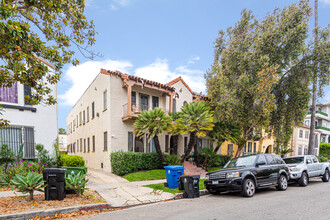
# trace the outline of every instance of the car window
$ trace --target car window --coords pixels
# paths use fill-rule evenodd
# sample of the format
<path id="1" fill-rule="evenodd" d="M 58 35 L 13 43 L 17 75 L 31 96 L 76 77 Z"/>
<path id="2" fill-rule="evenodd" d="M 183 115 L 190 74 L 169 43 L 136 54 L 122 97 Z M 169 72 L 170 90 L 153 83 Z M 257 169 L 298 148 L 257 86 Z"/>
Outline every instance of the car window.
<path id="1" fill-rule="evenodd" d="M 306 157 L 306 163 L 311 164 L 312 162 L 311 158 L 309 157 L 310 156 Z"/>
<path id="2" fill-rule="evenodd" d="M 304 157 L 290 157 L 282 159 L 286 162 L 284 163 L 291 164 L 299 164 L 304 163 Z"/>
<path id="3" fill-rule="evenodd" d="M 265 155 L 268 162 L 268 164 L 272 165 L 276 164 L 276 162 L 273 156 L 271 155 Z"/>
<path id="4" fill-rule="evenodd" d="M 272 155 L 275 159 L 276 164 L 284 164 L 284 161 L 277 155 Z"/>
<path id="5" fill-rule="evenodd" d="M 314 156 L 313 155 L 312 159 L 314 163 L 318 163 L 318 159 Z"/>
<path id="6" fill-rule="evenodd" d="M 266 165 L 267 163 L 266 159 L 264 155 L 259 155 L 257 163 L 263 163 L 263 161 Z"/>
<path id="7" fill-rule="evenodd" d="M 229 168 L 242 167 L 246 167 L 253 166 L 255 163 L 257 155 L 253 155 L 251 156 L 240 157 L 232 159 L 229 161 L 227 163 L 224 167 L 225 168 Z"/>

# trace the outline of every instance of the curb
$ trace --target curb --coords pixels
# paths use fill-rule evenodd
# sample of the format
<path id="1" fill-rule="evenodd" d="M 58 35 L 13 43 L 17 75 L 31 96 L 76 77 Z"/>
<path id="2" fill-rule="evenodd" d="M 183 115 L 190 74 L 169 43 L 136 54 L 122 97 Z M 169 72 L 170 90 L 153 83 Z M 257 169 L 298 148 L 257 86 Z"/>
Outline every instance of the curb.
<path id="1" fill-rule="evenodd" d="M 0 215 L 0 220 L 15 219 L 25 220 L 37 217 L 37 216 L 44 217 L 49 216 L 53 216 L 57 214 L 74 213 L 72 212 L 88 211 L 101 210 L 105 209 L 114 208 L 110 204 L 106 203 L 102 203 L 98 204 L 94 204 L 81 206 L 76 206 L 65 208 L 40 211 L 21 213 L 16 214 Z"/>
<path id="2" fill-rule="evenodd" d="M 176 193 L 174 198 L 175 200 L 180 199 L 184 199 L 183 194 L 184 193 Z M 210 193 L 205 189 L 199 191 L 200 196 L 208 195 Z"/>

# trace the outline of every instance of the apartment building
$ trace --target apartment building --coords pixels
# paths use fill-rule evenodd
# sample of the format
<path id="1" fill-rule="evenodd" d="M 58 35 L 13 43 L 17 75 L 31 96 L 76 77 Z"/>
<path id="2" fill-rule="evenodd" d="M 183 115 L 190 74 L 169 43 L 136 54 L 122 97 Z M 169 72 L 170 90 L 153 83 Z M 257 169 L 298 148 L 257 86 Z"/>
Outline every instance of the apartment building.
<path id="1" fill-rule="evenodd" d="M 295 128 L 292 137 L 290 145 L 293 152 L 289 154 L 291 156 L 308 155 L 309 138 L 310 132 L 310 127 L 306 125 L 303 125 Z M 321 140 L 322 132 L 321 130 L 317 129 L 315 131 L 314 151 L 314 155 L 319 155 L 319 149 Z"/>
<path id="2" fill-rule="evenodd" d="M 322 103 L 317 103 L 316 106 L 316 113 L 315 128 L 319 130 L 321 133 L 321 143 L 330 143 L 330 116 L 329 118 L 330 110 L 330 102 L 324 102 Z M 311 108 L 305 119 L 305 124 L 306 126 L 310 126 L 311 120 Z"/>
<path id="3" fill-rule="evenodd" d="M 11 87 L 0 87 L 0 104 L 4 109 L 2 117 L 10 121 L 10 125 L 6 128 L 0 128 L 0 146 L 3 144 L 7 144 L 17 155 L 20 144 L 24 144 L 23 153 L 23 159 L 35 159 L 35 144 L 43 144 L 47 150 L 51 151 L 53 143 L 56 140 L 58 131 L 57 104 L 48 106 L 50 105 L 41 104 L 33 106 L 26 102 L 24 97 L 31 94 L 31 88 L 25 84 L 16 83 Z M 49 85 L 52 90 L 52 94 L 56 99 L 57 95 L 57 85 Z M 55 67 L 44 60 L 40 59 L 48 67 L 50 72 L 55 71 Z"/>
<path id="4" fill-rule="evenodd" d="M 137 138 L 134 133 L 134 123 L 138 116 L 142 111 L 152 109 L 157 107 L 162 109 L 166 112 L 178 112 L 182 106 L 196 99 L 204 99 L 195 94 L 183 80 L 181 77 L 177 78 L 166 84 L 156 82 L 116 71 L 112 71 L 101 69 L 100 72 L 69 113 L 67 117 L 67 133 L 69 154 L 75 154 L 83 156 L 86 161 L 87 168 L 102 169 L 106 171 L 111 171 L 110 153 L 118 151 L 147 152 L 155 152 L 155 148 L 153 140 L 149 141 L 145 137 L 141 139 Z M 170 148 L 170 134 L 164 134 L 159 137 L 160 142 L 163 152 L 169 152 Z M 184 149 L 188 145 L 189 135 L 180 135 L 178 142 L 179 146 L 178 153 L 183 155 Z M 198 139 L 198 143 L 200 147 L 212 145 L 207 138 L 203 139 Z"/>

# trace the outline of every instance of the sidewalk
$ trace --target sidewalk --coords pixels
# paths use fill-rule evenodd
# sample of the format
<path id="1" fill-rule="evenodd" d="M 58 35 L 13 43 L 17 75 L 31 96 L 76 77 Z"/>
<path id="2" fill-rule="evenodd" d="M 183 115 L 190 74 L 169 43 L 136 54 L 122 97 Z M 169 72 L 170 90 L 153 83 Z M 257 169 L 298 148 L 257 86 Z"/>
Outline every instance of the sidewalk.
<path id="1" fill-rule="evenodd" d="M 112 207 L 118 207 L 134 205 L 160 201 L 166 200 L 175 198 L 173 194 L 164 192 L 156 191 L 156 193 L 153 189 L 146 187 L 142 187 L 145 185 L 165 182 L 166 180 L 141 181 L 135 182 L 130 182 L 125 179 L 108 172 L 88 169 L 87 177 L 89 178 L 89 182 L 87 183 L 87 187 L 98 192 Z"/>

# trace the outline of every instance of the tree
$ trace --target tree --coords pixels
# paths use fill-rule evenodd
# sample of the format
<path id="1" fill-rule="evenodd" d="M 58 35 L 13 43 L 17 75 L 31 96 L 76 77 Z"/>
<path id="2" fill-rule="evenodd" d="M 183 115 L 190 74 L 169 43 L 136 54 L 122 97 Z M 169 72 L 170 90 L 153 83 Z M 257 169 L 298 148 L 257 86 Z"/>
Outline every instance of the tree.
<path id="1" fill-rule="evenodd" d="M 208 133 L 208 135 L 211 139 L 212 141 L 217 143 L 217 145 L 215 149 L 214 150 L 215 153 L 217 153 L 221 146 L 223 142 L 228 141 L 233 142 L 231 143 L 239 144 L 241 140 L 242 133 L 239 127 L 232 124 L 224 121 L 225 122 L 216 122 L 214 128 L 213 126 L 213 130 Z"/>
<path id="2" fill-rule="evenodd" d="M 18 0 L 4 0 L 0 2 L 0 57 L 2 60 L 0 67 L 0 87 L 11 87 L 17 82 L 30 86 L 33 90 L 32 94 L 26 98 L 30 104 L 35 105 L 41 102 L 48 104 L 53 104 L 57 101 L 51 94 L 51 90 L 48 85 L 55 84 L 59 81 L 61 74 L 61 70 L 65 64 L 70 63 L 74 65 L 78 64 L 79 60 L 73 57 L 75 53 L 71 46 L 75 44 L 82 53 L 89 52 L 86 47 L 93 45 L 95 41 L 94 37 L 95 35 L 94 25 L 92 21 L 88 21 L 84 14 L 85 5 L 85 1 L 81 0 L 42 0 L 38 1 Z M 40 58 L 42 58 L 53 64 L 55 68 L 55 72 L 50 72 L 47 66 L 45 66 Z"/>
<path id="3" fill-rule="evenodd" d="M 322 50 L 315 52 L 307 42 L 308 38 L 308 24 L 311 12 L 307 0 L 302 0 L 297 4 L 293 4 L 282 9 L 275 9 L 273 13 L 268 15 L 260 21 L 254 18 L 251 11 L 243 10 L 241 20 L 233 27 L 228 28 L 226 33 L 220 30 L 219 36 L 215 43 L 215 54 L 214 63 L 206 74 L 207 90 L 212 106 L 215 110 L 217 119 L 221 121 L 226 120 L 238 125 L 242 130 L 242 140 L 248 140 L 257 130 L 273 131 L 277 146 L 287 146 L 293 131 L 293 127 L 301 124 L 307 112 L 310 95 L 309 87 L 310 83 L 311 61 L 317 58 L 317 54 L 322 57 L 317 59 L 323 60 L 322 68 L 326 73 L 325 66 L 329 64 L 329 58 L 324 55 L 329 52 L 329 44 L 326 40 L 327 31 L 323 31 Z M 244 146 L 240 144 L 236 156 L 240 155 Z"/>
<path id="4" fill-rule="evenodd" d="M 279 153 L 282 159 L 283 158 L 289 153 L 293 152 L 292 148 L 290 148 L 287 146 L 283 147 L 277 147 L 276 146 L 275 151 L 278 155 Z"/>
<path id="5" fill-rule="evenodd" d="M 65 129 L 61 128 L 59 128 L 58 131 L 59 135 L 60 134 L 66 135 L 66 133 Z"/>
<path id="6" fill-rule="evenodd" d="M 172 118 L 166 114 L 163 110 L 159 108 L 155 108 L 155 109 L 147 111 L 143 111 L 138 117 L 134 124 L 135 130 L 134 128 L 134 133 L 138 136 L 136 137 L 142 138 L 145 134 L 147 137 L 148 141 L 150 141 L 152 137 L 153 138 L 155 145 L 156 151 L 160 158 L 163 163 L 166 163 L 166 160 L 161 150 L 160 144 L 159 141 L 158 136 L 164 133 L 171 126 Z"/>
<path id="7" fill-rule="evenodd" d="M 0 128 L 3 127 L 7 127 L 9 123 L 8 120 L 7 120 L 0 118 L 0 124 Z M 4 112 L 3 107 L 0 106 L 0 116 L 1 118 L 1 116 L 3 113 L 2 114 L 3 110 Z"/>
<path id="8" fill-rule="evenodd" d="M 176 125 L 178 129 L 181 134 L 189 133 L 190 135 L 188 146 L 185 150 L 184 155 L 182 159 L 182 163 L 185 160 L 192 150 L 194 146 L 194 160 L 198 166 L 198 151 L 196 141 L 196 137 L 202 137 L 206 136 L 207 132 L 213 129 L 214 124 L 214 120 L 213 113 L 208 103 L 202 101 L 200 102 L 195 102 L 187 104 L 181 107 L 181 112 L 180 116 L 176 121 Z"/>
<path id="9" fill-rule="evenodd" d="M 172 113 L 168 114 L 172 117 L 172 121 L 173 125 L 169 127 L 168 132 L 170 132 L 172 134 L 170 138 L 170 154 L 173 155 L 171 154 L 177 155 L 178 153 L 178 146 L 179 130 L 178 130 L 176 125 L 175 124 L 175 120 L 176 120 L 180 117 L 180 113 L 174 112 L 176 113 Z"/>

